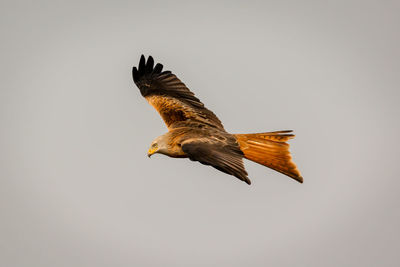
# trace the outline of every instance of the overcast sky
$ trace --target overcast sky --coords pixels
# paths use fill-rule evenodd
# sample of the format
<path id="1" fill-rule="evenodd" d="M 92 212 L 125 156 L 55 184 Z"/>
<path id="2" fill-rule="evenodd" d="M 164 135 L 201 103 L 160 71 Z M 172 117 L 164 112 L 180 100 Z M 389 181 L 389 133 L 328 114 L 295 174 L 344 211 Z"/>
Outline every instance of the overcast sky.
<path id="1" fill-rule="evenodd" d="M 347 1 L 215 1 L 209 2 L 91 1 L 1 1 L 0 6 L 0 217 L 0 265 L 9 267 L 132 266 L 325 266 L 399 266 L 400 226 L 398 159 L 400 63 L 400 1 Z M 131 67 L 137 64 L 142 53 L 153 57 L 178 76 L 223 122 L 227 130 L 233 133 L 245 133 L 292 129 L 297 135 L 290 143 L 293 156 L 305 180 L 302 184 L 260 165 L 245 161 L 252 186 L 212 168 L 186 159 L 173 159 L 160 155 L 148 158 L 146 154 L 152 139 L 168 131 L 156 112 L 141 96 L 131 77 Z"/>

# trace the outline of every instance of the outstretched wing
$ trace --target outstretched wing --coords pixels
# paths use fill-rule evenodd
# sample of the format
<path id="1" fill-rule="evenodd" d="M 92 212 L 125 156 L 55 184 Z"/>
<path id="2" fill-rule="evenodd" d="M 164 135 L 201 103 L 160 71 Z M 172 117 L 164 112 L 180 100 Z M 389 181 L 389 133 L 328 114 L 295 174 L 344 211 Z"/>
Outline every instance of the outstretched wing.
<path id="1" fill-rule="evenodd" d="M 225 141 L 215 140 L 211 138 L 201 137 L 203 138 L 190 138 L 181 143 L 182 150 L 186 153 L 190 160 L 194 161 L 198 161 L 203 164 L 211 166 L 223 172 L 234 176 L 250 185 L 252 181 L 246 176 L 248 175 L 244 167 L 243 160 L 243 154 L 236 143 L 232 144 L 226 143 Z"/>
<path id="2" fill-rule="evenodd" d="M 146 63 L 145 57 L 142 55 L 140 59 L 139 68 L 133 67 L 132 72 L 134 82 L 139 88 L 141 93 L 148 101 L 160 114 L 169 129 L 174 122 L 188 121 L 197 121 L 218 128 L 223 129 L 223 126 L 221 122 L 214 113 L 207 109 L 193 93 L 173 74 L 169 71 L 162 71 L 164 65 L 158 64 L 154 65 L 153 57 L 149 56 Z"/>

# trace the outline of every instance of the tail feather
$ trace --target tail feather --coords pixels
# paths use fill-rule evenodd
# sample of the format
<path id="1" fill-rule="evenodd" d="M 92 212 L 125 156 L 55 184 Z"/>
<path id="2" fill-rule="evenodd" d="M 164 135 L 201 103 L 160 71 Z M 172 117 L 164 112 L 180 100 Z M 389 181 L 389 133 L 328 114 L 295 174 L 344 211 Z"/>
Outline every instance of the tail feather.
<path id="1" fill-rule="evenodd" d="M 282 173 L 302 183 L 303 179 L 300 173 L 292 159 L 289 149 L 289 145 L 285 142 L 295 137 L 290 129 L 286 131 L 281 131 L 261 133 L 251 134 L 234 134 L 237 140 L 243 153 L 245 158 L 253 161 Z"/>

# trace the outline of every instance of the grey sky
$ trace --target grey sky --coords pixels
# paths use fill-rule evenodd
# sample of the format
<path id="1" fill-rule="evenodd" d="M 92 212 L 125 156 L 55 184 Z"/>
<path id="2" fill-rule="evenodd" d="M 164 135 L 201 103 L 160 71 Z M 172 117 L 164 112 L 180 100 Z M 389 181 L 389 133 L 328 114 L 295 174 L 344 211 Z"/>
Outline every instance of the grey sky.
<path id="1" fill-rule="evenodd" d="M 400 62 L 399 1 L 281 1 L 237 2 L 64 1 L 3 1 L 0 5 L 0 124 L 0 265 L 9 267 L 34 266 L 375 266 L 399 266 L 400 232 L 398 157 Z M 175 73 L 221 120 L 230 133 L 244 133 L 293 129 L 297 137 L 290 142 L 294 158 L 305 180 L 304 185 L 255 163 L 245 162 L 252 186 L 211 168 L 188 160 L 172 159 L 157 155 L 148 160 L 146 153 L 152 140 L 165 132 L 166 128 L 155 110 L 142 98 L 131 77 L 131 67 L 138 64 L 141 53 L 149 55 Z"/>

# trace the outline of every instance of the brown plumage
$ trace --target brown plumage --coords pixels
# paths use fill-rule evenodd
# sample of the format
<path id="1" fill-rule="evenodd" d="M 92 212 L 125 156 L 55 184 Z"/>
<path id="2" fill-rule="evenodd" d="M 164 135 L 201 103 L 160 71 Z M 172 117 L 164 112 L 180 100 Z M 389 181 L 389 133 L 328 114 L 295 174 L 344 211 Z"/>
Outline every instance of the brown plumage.
<path id="1" fill-rule="evenodd" d="M 148 153 L 149 157 L 155 153 L 159 153 L 178 158 L 188 158 L 194 161 L 198 161 L 203 164 L 212 166 L 221 171 L 234 176 L 247 183 L 251 183 L 243 163 L 243 157 L 282 173 L 302 183 L 304 181 L 291 158 L 287 141 L 295 136 L 289 131 L 284 131 L 250 134 L 231 134 L 226 132 L 221 122 L 213 112 L 207 109 L 193 93 L 173 74 L 169 71 L 162 71 L 163 66 L 159 63 L 154 66 L 154 59 L 149 55 L 148 61 L 142 54 L 138 68 L 133 67 L 132 73 L 134 81 L 147 101 L 157 110 L 166 124 L 169 131 L 165 134 L 155 139 L 152 143 Z"/>

